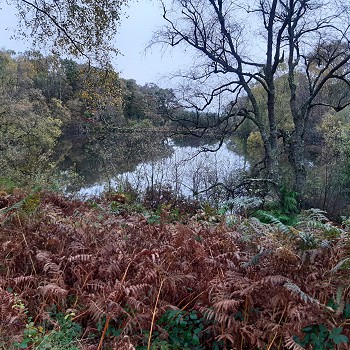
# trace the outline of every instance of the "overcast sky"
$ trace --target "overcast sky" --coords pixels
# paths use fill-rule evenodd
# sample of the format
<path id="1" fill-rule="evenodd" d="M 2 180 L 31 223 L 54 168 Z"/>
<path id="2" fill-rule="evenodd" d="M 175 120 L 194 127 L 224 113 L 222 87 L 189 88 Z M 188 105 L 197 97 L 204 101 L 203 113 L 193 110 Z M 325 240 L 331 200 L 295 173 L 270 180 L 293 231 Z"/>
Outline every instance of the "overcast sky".
<path id="1" fill-rule="evenodd" d="M 143 51 L 152 37 L 152 33 L 164 23 L 161 9 L 157 0 L 131 0 L 129 7 L 125 9 L 129 18 L 123 18 L 119 32 L 116 38 L 116 47 L 123 53 L 115 59 L 115 68 L 120 72 L 122 77 L 135 80 L 142 85 L 148 82 L 152 82 L 166 88 L 170 83 L 165 77 L 167 75 L 182 68 L 190 63 L 190 58 L 179 51 L 167 51 L 162 53 L 161 47 L 154 47 L 146 52 Z M 16 27 L 17 21 L 14 8 L 7 5 L 2 1 L 0 6 L 2 9 L 0 12 L 0 47 L 14 50 L 17 52 L 22 52 L 30 48 L 30 44 L 26 42 L 17 40 L 11 40 L 10 38 L 13 32 Z"/>

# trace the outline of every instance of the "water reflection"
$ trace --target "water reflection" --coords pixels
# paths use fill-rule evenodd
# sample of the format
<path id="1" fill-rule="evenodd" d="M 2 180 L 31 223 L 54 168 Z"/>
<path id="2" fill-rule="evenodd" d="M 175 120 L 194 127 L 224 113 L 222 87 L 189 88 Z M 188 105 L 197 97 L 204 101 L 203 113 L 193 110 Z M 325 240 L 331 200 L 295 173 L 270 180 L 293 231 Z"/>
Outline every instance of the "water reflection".
<path id="1" fill-rule="evenodd" d="M 84 146 L 84 156 L 75 157 L 76 167 L 79 172 L 85 179 L 80 188 L 74 189 L 79 196 L 85 196 L 100 195 L 104 190 L 122 188 L 126 183 L 131 185 L 138 193 L 144 192 L 146 188 L 152 188 L 160 185 L 171 189 L 175 195 L 180 195 L 188 197 L 204 197 L 208 195 L 207 189 L 218 182 L 227 183 L 236 181 L 239 174 L 248 167 L 244 157 L 239 155 L 227 147 L 225 142 L 218 152 L 200 152 L 204 148 L 216 149 L 217 145 L 214 140 L 197 141 L 192 138 L 169 138 L 162 135 L 150 134 L 122 135 L 118 134 L 112 139 L 106 139 L 90 141 Z"/>
<path id="2" fill-rule="evenodd" d="M 77 192 L 81 187 L 88 188 L 100 184 L 110 183 L 116 175 L 129 172 L 134 172 L 139 163 L 153 161 L 171 156 L 172 151 L 172 147 L 166 143 L 167 138 L 160 135 L 155 136 L 147 133 L 138 133 L 126 134 L 116 133 L 107 137 L 91 136 L 72 139 L 62 141 L 61 150 L 64 149 L 66 155 L 62 165 L 62 170 L 72 169 L 78 174 L 81 180 L 75 185 L 72 184 L 68 189 L 69 192 Z"/>

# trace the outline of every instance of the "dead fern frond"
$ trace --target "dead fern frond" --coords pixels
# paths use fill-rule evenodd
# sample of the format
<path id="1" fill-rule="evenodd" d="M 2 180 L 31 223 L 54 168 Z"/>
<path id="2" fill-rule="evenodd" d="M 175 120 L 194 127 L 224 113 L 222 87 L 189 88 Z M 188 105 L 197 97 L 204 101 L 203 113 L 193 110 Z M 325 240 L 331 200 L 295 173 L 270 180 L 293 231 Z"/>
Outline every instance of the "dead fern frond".
<path id="1" fill-rule="evenodd" d="M 242 304 L 242 300 L 225 299 L 217 302 L 212 306 L 216 311 L 217 312 L 233 312 L 237 311 L 239 306 Z"/>
<path id="2" fill-rule="evenodd" d="M 280 286 L 286 283 L 290 283 L 290 279 L 280 275 L 271 275 L 273 276 L 268 276 L 263 278 L 258 282 L 261 284 L 269 284 L 273 286 Z"/>
<path id="3" fill-rule="evenodd" d="M 258 265 L 261 259 L 267 255 L 273 253 L 273 250 L 269 249 L 265 250 L 263 250 L 257 254 L 251 257 L 249 261 L 243 262 L 241 264 L 242 267 L 245 268 L 252 267 Z"/>
<path id="4" fill-rule="evenodd" d="M 31 282 L 33 282 L 37 280 L 36 276 L 32 275 L 28 275 L 30 276 L 20 276 L 13 279 L 13 280 L 17 286 L 20 285 L 27 285 Z"/>
<path id="5" fill-rule="evenodd" d="M 147 294 L 152 288 L 153 287 L 149 284 L 145 284 L 145 283 L 143 284 L 132 285 L 130 286 L 125 288 L 125 292 L 127 296 L 135 296 L 133 297 L 139 298 L 143 296 L 143 295 L 147 295 Z"/>
<path id="6" fill-rule="evenodd" d="M 92 299 L 88 307 L 88 313 L 91 314 L 92 318 L 94 321 L 95 322 L 101 321 L 102 318 L 106 316 L 107 312 L 105 309 L 105 302 L 102 300 L 94 301 Z"/>
<path id="7" fill-rule="evenodd" d="M 291 350 L 305 350 L 305 348 L 300 345 L 295 341 L 291 335 L 287 334 L 285 334 L 284 337 L 284 343 L 287 348 Z"/>
<path id="8" fill-rule="evenodd" d="M 106 284 L 101 281 L 96 280 L 94 281 L 89 282 L 91 283 L 86 283 L 83 287 L 83 289 L 88 291 L 96 293 L 97 292 L 102 292 L 106 290 Z"/>
<path id="9" fill-rule="evenodd" d="M 59 311 L 77 310 L 74 319 L 94 332 L 96 322 L 107 324 L 101 346 L 115 349 L 144 346 L 143 330 L 159 330 L 158 337 L 168 336 L 159 329 L 156 320 L 170 308 L 192 312 L 205 319 L 204 346 L 209 349 L 218 338 L 226 342 L 225 347 L 236 349 L 300 349 L 291 336 L 300 334 L 304 327 L 317 321 L 334 327 L 341 324 L 349 294 L 350 277 L 348 273 L 350 242 L 347 234 L 326 233 L 320 226 L 313 229 L 305 223 L 299 230 L 290 228 L 291 234 L 287 235 L 274 224 L 264 224 L 253 219 L 237 219 L 234 231 L 223 223 L 211 224 L 189 220 L 186 225 L 166 224 L 149 226 L 142 217 L 120 217 L 110 212 L 109 206 L 100 202 L 98 208 L 92 208 L 87 203 L 74 202 L 52 194 L 44 195 L 35 218 L 19 223 L 14 216 L 2 224 L 3 238 L 0 243 L 0 322 L 26 320 L 20 309 L 24 307 L 30 316 L 40 321 L 48 319 L 48 307 L 55 306 Z M 119 337 L 113 337 L 107 326 L 123 329 Z M 333 311 L 324 305 L 332 298 L 339 307 Z M 19 202 L 23 197 L 19 195 L 15 198 L 9 198 L 10 204 Z M 317 216 L 318 223 L 328 224 L 322 216 Z M 344 331 L 349 336 L 347 322 Z M 16 294 L 7 291 L 11 288 Z"/>
<path id="10" fill-rule="evenodd" d="M 47 274 L 57 275 L 61 272 L 60 270 L 60 266 L 57 264 L 53 262 L 49 262 L 45 264 L 43 268 L 44 272 L 49 273 Z"/>
<path id="11" fill-rule="evenodd" d="M 46 263 L 51 262 L 51 260 L 52 254 L 48 251 L 39 251 L 36 255 L 36 260 L 39 262 Z"/>
<path id="12" fill-rule="evenodd" d="M 228 304 L 224 302 L 225 303 L 218 306 L 222 309 L 221 311 L 220 311 L 215 308 L 210 308 L 204 307 L 200 308 L 200 312 L 204 315 L 202 316 L 209 321 L 214 321 L 218 323 L 219 327 L 224 328 L 228 328 L 233 327 L 233 325 L 236 321 L 235 322 L 234 314 L 228 311 L 229 310 L 224 310 L 226 308 L 230 306 Z M 237 305 L 233 305 L 231 302 L 231 307 L 239 306 Z"/>
<path id="13" fill-rule="evenodd" d="M 90 254 L 77 254 L 79 255 L 72 256 L 68 258 L 68 262 L 70 262 L 85 263 L 90 262 L 94 260 L 94 257 Z"/>
<path id="14" fill-rule="evenodd" d="M 62 288 L 56 284 L 52 283 L 50 283 L 40 287 L 38 289 L 46 296 L 55 296 L 61 298 L 63 298 L 67 296 L 68 292 L 67 290 Z"/>
<path id="15" fill-rule="evenodd" d="M 221 341 L 225 342 L 229 341 L 232 345 L 233 343 L 234 345 L 237 340 L 236 338 L 229 333 L 227 332 L 224 333 L 219 335 L 216 339 L 219 343 Z"/>
<path id="16" fill-rule="evenodd" d="M 116 343 L 115 349 L 122 350 L 136 350 L 136 349 L 133 344 L 132 344 L 128 335 L 124 335 L 124 337 Z"/>
<path id="17" fill-rule="evenodd" d="M 348 257 L 347 257 L 338 262 L 338 263 L 328 272 L 332 274 L 338 272 L 340 270 L 349 270 L 350 268 L 350 258 Z"/>
<path id="18" fill-rule="evenodd" d="M 275 256 L 281 261 L 282 261 L 293 264 L 294 263 L 299 263 L 300 259 L 300 258 L 290 247 L 282 246 L 280 247 L 278 247 L 275 252 Z"/>
<path id="19" fill-rule="evenodd" d="M 78 252 L 81 253 L 79 252 L 84 252 L 84 251 L 86 248 L 82 242 L 72 242 L 72 244 L 71 242 L 67 248 L 68 251 L 76 253 Z"/>

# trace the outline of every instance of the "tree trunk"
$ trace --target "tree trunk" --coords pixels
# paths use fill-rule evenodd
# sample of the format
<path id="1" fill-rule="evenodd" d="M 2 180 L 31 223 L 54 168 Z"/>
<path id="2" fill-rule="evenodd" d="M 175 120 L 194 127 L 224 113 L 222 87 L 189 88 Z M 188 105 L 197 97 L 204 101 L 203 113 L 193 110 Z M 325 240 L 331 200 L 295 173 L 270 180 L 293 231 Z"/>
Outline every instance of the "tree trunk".
<path id="1" fill-rule="evenodd" d="M 298 195 L 299 201 L 299 205 L 303 207 L 305 187 L 306 189 L 307 172 L 305 162 L 305 151 L 303 133 L 300 127 L 296 127 L 294 133 L 291 137 L 289 141 L 289 147 L 288 158 L 292 168 L 294 175 L 294 180 L 293 189 Z"/>

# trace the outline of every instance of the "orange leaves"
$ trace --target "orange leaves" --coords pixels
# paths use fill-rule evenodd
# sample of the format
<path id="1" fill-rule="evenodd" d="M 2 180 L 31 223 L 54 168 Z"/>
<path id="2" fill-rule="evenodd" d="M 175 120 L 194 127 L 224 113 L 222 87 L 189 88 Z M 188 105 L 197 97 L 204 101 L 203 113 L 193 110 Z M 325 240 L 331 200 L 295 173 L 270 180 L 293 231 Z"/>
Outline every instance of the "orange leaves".
<path id="1" fill-rule="evenodd" d="M 186 225 L 176 224 L 148 224 L 141 215 L 121 217 L 108 210 L 109 206 L 101 202 L 98 207 L 92 208 L 87 203 L 69 200 L 60 196 L 46 193 L 41 196 L 37 216 L 20 226 L 16 220 L 5 220 L 0 228 L 6 237 L 0 247 L 0 296 L 4 301 L 0 308 L 4 315 L 0 315 L 0 320 L 20 317 L 10 308 L 14 301 L 14 294 L 5 292 L 5 288 L 12 288 L 21 298 L 33 317 L 40 321 L 49 307 L 55 304 L 58 310 L 76 309 L 76 319 L 94 329 L 97 321 L 120 330 L 119 337 L 111 337 L 107 329 L 104 343 L 115 348 L 129 344 L 142 345 L 143 330 L 158 330 L 157 320 L 170 308 L 177 308 L 186 313 L 195 310 L 205 321 L 209 349 L 214 339 L 226 341 L 228 348 L 237 349 L 237 343 L 247 349 L 256 347 L 273 349 L 284 342 L 284 349 L 299 349 L 290 336 L 297 333 L 305 326 L 313 322 L 327 322 L 331 310 L 324 307 L 328 300 L 337 297 L 338 283 L 349 283 L 349 277 L 334 268 L 336 261 L 347 258 L 339 249 L 350 246 L 346 238 L 338 238 L 331 249 L 323 248 L 322 254 L 307 250 L 309 259 L 303 258 L 307 251 L 300 252 L 294 245 L 279 244 L 278 233 L 258 234 L 247 226 L 245 230 L 237 226 L 234 231 L 222 224 L 210 224 L 193 220 Z M 16 208 L 4 215 L 12 216 L 17 212 Z M 338 314 L 332 313 L 333 322 L 337 321 Z M 28 260 L 28 250 L 33 257 L 33 261 Z M 23 244 L 23 231 L 28 245 Z M 32 273 L 32 262 L 35 267 L 36 275 Z M 15 200 L 9 196 L 10 206 Z M 270 229 L 265 225 L 264 232 Z"/>

